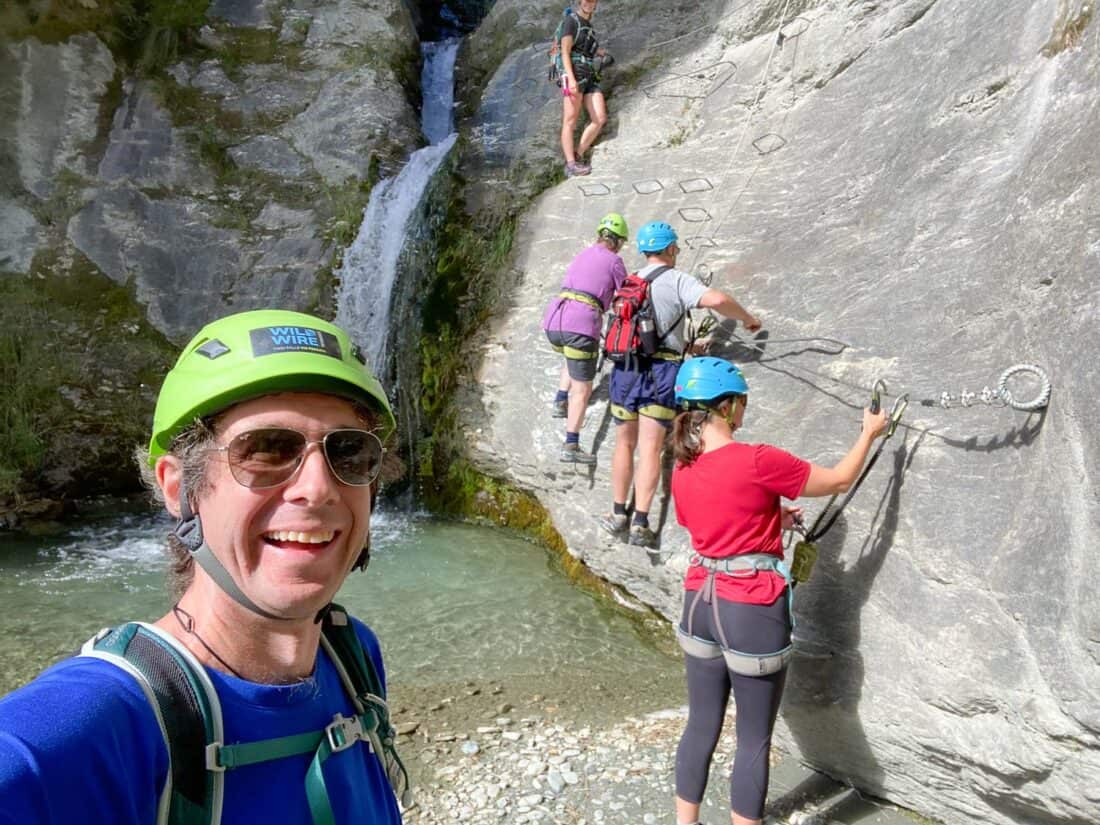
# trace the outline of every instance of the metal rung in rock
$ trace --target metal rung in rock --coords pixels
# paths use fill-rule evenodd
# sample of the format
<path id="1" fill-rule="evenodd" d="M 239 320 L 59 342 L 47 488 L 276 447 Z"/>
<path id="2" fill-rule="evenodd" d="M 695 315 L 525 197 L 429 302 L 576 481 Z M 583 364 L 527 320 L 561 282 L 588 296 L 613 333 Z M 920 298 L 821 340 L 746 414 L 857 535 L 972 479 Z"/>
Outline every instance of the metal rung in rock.
<path id="1" fill-rule="evenodd" d="M 693 99 L 705 99 L 722 87 L 733 77 L 737 70 L 737 65 L 729 61 L 721 61 L 685 73 L 670 72 L 667 77 L 641 87 L 644 94 L 651 99 L 662 97 Z"/>
<path id="2" fill-rule="evenodd" d="M 602 196 L 610 195 L 611 191 L 609 187 L 601 183 L 594 183 L 590 184 L 585 184 L 578 186 L 585 197 Z"/>
<path id="3" fill-rule="evenodd" d="M 705 236 L 689 236 L 685 238 L 685 242 L 690 249 L 697 249 L 717 247 L 717 242 L 712 238 Z"/>
<path id="4" fill-rule="evenodd" d="M 643 195 L 655 194 L 664 188 L 660 181 L 655 179 L 634 182 L 632 186 L 636 193 Z"/>
<path id="5" fill-rule="evenodd" d="M 797 38 L 807 30 L 810 25 L 809 19 L 800 16 L 793 19 L 785 24 L 780 28 L 779 33 L 783 40 L 787 40 Z"/>
<path id="6" fill-rule="evenodd" d="M 684 193 L 691 193 L 709 191 L 714 188 L 712 183 L 706 178 L 697 178 L 679 182 L 678 185 Z"/>
<path id="7" fill-rule="evenodd" d="M 706 209 L 695 207 L 680 208 L 678 212 L 682 219 L 690 223 L 699 223 L 711 220 L 711 216 Z"/>
<path id="8" fill-rule="evenodd" d="M 753 147 L 762 155 L 768 155 L 778 150 L 786 145 L 787 141 L 781 136 L 775 133 L 767 133 L 758 137 L 752 141 Z"/>

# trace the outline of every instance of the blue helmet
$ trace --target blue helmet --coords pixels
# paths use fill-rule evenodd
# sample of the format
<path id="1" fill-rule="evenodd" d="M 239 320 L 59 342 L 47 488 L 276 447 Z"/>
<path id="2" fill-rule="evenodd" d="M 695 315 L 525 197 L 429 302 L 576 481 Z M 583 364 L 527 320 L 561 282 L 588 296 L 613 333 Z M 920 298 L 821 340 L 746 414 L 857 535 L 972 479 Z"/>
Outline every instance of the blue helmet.
<path id="1" fill-rule="evenodd" d="M 675 387 L 675 399 L 677 406 L 683 409 L 707 409 L 724 399 L 731 396 L 748 395 L 748 386 L 739 367 L 723 359 L 712 357 L 697 357 L 686 360 L 678 370 Z"/>
<path id="2" fill-rule="evenodd" d="M 644 225 L 638 232 L 636 239 L 636 248 L 643 253 L 659 253 L 677 241 L 678 237 L 675 231 L 669 224 L 664 222 L 653 221 Z"/>

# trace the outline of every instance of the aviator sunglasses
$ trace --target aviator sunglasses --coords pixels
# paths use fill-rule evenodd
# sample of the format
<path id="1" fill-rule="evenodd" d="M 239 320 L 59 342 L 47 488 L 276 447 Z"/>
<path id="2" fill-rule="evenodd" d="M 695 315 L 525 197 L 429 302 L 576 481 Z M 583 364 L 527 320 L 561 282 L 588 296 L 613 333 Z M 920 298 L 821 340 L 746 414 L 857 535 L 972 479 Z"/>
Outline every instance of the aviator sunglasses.
<path id="1" fill-rule="evenodd" d="M 374 433 L 359 429 L 337 429 L 329 431 L 320 440 L 309 440 L 305 434 L 289 428 L 271 427 L 251 430 L 238 434 L 226 445 L 211 450 L 226 453 L 230 471 L 234 479 L 244 487 L 258 489 L 275 487 L 290 480 L 302 465 L 307 447 L 312 444 L 320 444 L 329 469 L 340 482 L 350 486 L 368 486 L 378 477 L 385 451 L 380 440 Z"/>

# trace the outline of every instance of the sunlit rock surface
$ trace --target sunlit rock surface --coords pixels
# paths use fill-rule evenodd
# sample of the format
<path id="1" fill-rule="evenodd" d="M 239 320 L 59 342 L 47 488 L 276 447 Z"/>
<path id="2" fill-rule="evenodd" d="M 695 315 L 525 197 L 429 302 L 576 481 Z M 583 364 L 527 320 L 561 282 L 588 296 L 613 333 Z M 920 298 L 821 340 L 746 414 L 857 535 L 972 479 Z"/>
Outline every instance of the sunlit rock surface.
<path id="1" fill-rule="evenodd" d="M 563 422 L 548 417 L 560 363 L 538 327 L 569 260 L 591 239 L 602 214 L 620 210 L 634 230 L 650 219 L 668 220 L 682 235 L 682 266 L 705 273 L 764 318 L 770 340 L 763 355 L 722 331 L 714 350 L 743 364 L 752 390 L 743 440 L 777 444 L 818 463 L 833 464 L 850 445 L 875 378 L 912 397 L 908 415 L 859 493 L 824 540 L 814 579 L 797 592 L 798 650 L 783 706 L 781 734 L 819 769 L 947 822 L 1100 822 L 1100 691 L 1100 602 L 1094 535 L 1098 527 L 1097 346 L 1100 186 L 1098 176 L 1100 30 L 1088 2 L 910 0 L 888 4 L 680 4 L 658 20 L 648 8 L 601 4 L 596 20 L 630 85 L 613 86 L 610 123 L 592 155 L 593 175 L 562 182 L 535 202 L 519 223 L 511 307 L 485 333 L 478 389 L 466 401 L 467 441 L 479 467 L 536 493 L 575 556 L 649 606 L 676 617 L 689 544 L 669 502 L 659 497 L 650 516 L 663 527 L 659 561 L 602 533 L 592 517 L 611 508 L 609 477 L 614 438 L 603 372 L 580 440 L 600 457 L 594 473 L 558 463 Z M 529 154 L 556 152 L 560 96 L 551 85 L 532 101 L 539 62 L 528 54 L 547 41 L 553 25 L 526 33 L 532 4 L 501 0 L 472 43 L 505 44 L 471 113 L 484 139 L 485 181 L 521 156 L 530 121 L 551 124 Z M 1035 415 L 986 404 L 939 406 L 941 394 L 979 393 L 1018 361 L 1042 364 L 1054 383 L 1050 407 Z M 1020 380 L 1017 396 L 1034 395 L 1038 386 Z M 632 270 L 642 261 L 630 246 L 623 254 Z M 538 3 L 543 22 L 561 12 Z M 811 520 L 823 502 L 805 501 Z"/>

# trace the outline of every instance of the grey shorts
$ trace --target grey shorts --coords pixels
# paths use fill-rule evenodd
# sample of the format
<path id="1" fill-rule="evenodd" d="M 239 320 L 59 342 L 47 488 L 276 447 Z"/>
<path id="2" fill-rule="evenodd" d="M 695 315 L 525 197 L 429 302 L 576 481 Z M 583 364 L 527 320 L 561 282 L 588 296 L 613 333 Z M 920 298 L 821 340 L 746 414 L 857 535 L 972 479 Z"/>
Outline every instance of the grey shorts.
<path id="1" fill-rule="evenodd" d="M 599 351 L 599 342 L 592 337 L 576 333 L 553 330 L 547 330 L 546 335 L 553 349 L 565 356 L 568 373 L 571 379 L 581 381 L 594 381 Z"/>

